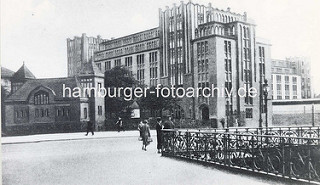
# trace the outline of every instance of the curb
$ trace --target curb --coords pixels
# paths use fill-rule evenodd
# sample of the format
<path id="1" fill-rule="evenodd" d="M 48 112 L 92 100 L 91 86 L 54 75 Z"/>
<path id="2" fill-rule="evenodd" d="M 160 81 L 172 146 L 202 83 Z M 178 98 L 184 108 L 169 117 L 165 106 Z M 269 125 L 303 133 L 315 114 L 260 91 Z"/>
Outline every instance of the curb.
<path id="1" fill-rule="evenodd" d="M 47 142 L 52 142 L 65 141 L 82 140 L 99 139 L 116 138 L 126 138 L 139 137 L 138 135 L 136 136 L 132 136 L 128 135 L 130 136 L 106 136 L 96 137 L 88 136 L 90 137 L 77 138 L 55 139 L 48 139 L 28 141 L 24 141 L 8 142 L 7 142 L 2 143 L 1 141 L 1 145 L 18 144 L 36 143 Z M 152 137 L 156 137 L 156 135 L 151 135 Z"/>

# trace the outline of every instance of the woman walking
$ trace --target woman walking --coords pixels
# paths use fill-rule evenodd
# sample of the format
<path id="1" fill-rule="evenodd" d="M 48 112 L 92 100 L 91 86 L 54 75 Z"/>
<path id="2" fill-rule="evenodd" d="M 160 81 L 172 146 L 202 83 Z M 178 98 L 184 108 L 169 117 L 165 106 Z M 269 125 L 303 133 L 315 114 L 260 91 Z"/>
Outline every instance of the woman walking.
<path id="1" fill-rule="evenodd" d="M 142 146 L 142 150 L 146 150 L 145 151 L 148 149 L 146 148 L 148 144 L 149 146 L 150 141 L 149 143 L 150 132 L 150 128 L 146 120 L 145 121 L 144 119 L 143 124 L 141 127 L 141 135 L 143 144 Z"/>

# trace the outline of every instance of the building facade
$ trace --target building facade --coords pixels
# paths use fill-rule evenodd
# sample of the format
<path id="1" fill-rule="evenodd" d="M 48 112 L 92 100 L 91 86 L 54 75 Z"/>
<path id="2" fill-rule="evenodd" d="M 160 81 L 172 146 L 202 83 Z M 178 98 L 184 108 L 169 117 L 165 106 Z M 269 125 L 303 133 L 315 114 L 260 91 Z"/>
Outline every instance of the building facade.
<path id="1" fill-rule="evenodd" d="M 98 51 L 99 47 L 99 44 L 104 41 L 103 40 L 99 35 L 95 38 L 96 37 L 88 37 L 84 32 L 81 37 L 76 36 L 72 39 L 68 38 L 67 41 L 67 50 L 68 70 L 68 77 L 72 77 L 77 75 L 80 71 L 83 64 L 88 63 L 93 57 L 95 51 Z"/>
<path id="2" fill-rule="evenodd" d="M 305 99 L 313 97 L 311 86 L 311 82 L 310 69 L 309 63 L 304 59 L 296 57 L 291 57 L 293 58 L 288 58 L 284 60 L 272 60 L 272 94 L 274 100 L 280 100 Z"/>
<path id="3" fill-rule="evenodd" d="M 129 70 L 133 76 L 135 76 L 139 83 L 149 86 L 154 86 L 160 82 L 160 70 L 159 66 L 160 58 L 159 46 L 160 46 L 159 32 L 158 28 L 152 29 L 137 33 L 127 36 L 103 42 L 100 45 L 100 50 L 95 53 L 94 62 L 102 72 L 110 69 L 116 66 L 123 66 Z"/>
<path id="4" fill-rule="evenodd" d="M 189 87 L 200 88 L 215 86 L 233 93 L 230 98 L 214 96 L 206 97 L 182 98 L 178 106 L 177 118 L 211 120 L 218 125 L 221 119 L 227 119 L 231 126 L 235 119 L 242 120 L 244 126 L 259 126 L 258 121 L 266 111 L 271 112 L 271 110 L 265 110 L 264 99 L 262 85 L 266 79 L 270 84 L 271 69 L 270 50 L 270 44 L 256 38 L 254 22 L 248 18 L 246 13 L 242 14 L 231 12 L 230 7 L 226 10 L 220 10 L 209 5 L 205 6 L 190 2 L 181 4 L 174 4 L 172 8 L 159 9 L 159 27 L 116 39 L 109 40 L 101 43 L 99 49 L 94 56 L 94 63 L 103 71 L 122 65 L 129 69 L 139 82 L 148 86 L 154 86 L 158 84 L 165 86 L 181 87 L 185 89 Z M 248 97 L 250 88 L 257 89 L 257 97 Z M 237 91 L 242 87 L 246 97 L 237 96 Z"/>
<path id="5" fill-rule="evenodd" d="M 73 77 L 55 78 L 48 78 L 36 79 L 30 71 L 24 64 L 18 71 L 13 74 L 11 92 L 9 96 L 4 102 L 5 114 L 5 122 L 4 126 L 8 135 L 21 134 L 47 133 L 56 132 L 72 132 L 81 130 L 86 128 L 86 121 L 92 121 L 97 128 L 104 124 L 105 117 L 104 114 L 104 99 L 97 96 L 89 96 L 92 92 L 91 87 L 103 86 L 104 82 L 104 76 L 92 63 L 88 62 L 82 66 L 78 76 Z M 79 96 L 74 94 L 75 87 L 81 89 Z M 82 93 L 84 91 L 87 93 Z"/>

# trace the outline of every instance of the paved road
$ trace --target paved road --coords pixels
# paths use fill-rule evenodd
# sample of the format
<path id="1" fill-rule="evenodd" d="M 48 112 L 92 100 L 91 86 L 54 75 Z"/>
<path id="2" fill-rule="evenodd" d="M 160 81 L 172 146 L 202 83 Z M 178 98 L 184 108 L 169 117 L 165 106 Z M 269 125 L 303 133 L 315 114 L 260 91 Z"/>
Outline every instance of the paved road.
<path id="1" fill-rule="evenodd" d="M 253 185 L 280 184 L 269 179 L 264 179 L 254 176 L 232 173 L 226 170 L 221 170 L 197 164 L 169 158 L 163 157 L 156 153 L 156 143 L 154 142 L 149 146 L 148 151 L 141 151 L 141 144 L 136 137 L 121 137 L 119 138 L 103 138 L 78 140 L 58 141 L 2 145 L 2 160 L 3 184 L 46 184 L 50 185 L 57 184 L 74 184 L 78 185 L 83 184 L 115 184 L 119 185 L 124 184 L 128 184 L 132 185 L 137 184 L 141 185 L 146 184 L 174 184 L 229 185 L 235 184 L 240 185 Z"/>

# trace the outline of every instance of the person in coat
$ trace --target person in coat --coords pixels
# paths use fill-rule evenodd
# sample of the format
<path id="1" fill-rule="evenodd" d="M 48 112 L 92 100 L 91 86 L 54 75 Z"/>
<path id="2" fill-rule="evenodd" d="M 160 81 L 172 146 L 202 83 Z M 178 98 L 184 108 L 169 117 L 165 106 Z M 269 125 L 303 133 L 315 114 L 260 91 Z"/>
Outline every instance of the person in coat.
<path id="1" fill-rule="evenodd" d="M 158 153 L 161 153 L 162 145 L 162 133 L 161 131 L 164 127 L 162 123 L 162 122 L 161 118 L 157 118 L 156 130 L 157 134 L 157 145 Z"/>
<path id="2" fill-rule="evenodd" d="M 144 119 L 143 124 L 141 128 L 142 140 L 143 144 L 142 142 L 142 150 L 146 150 L 145 151 L 147 150 L 147 145 L 149 145 L 150 141 L 149 142 L 149 137 L 151 137 L 150 132 L 150 128 L 146 120 L 145 121 Z"/>
<path id="3" fill-rule="evenodd" d="M 93 122 L 89 121 L 87 123 L 87 130 L 86 137 L 90 131 L 92 134 L 93 135 L 94 135 Z"/>

